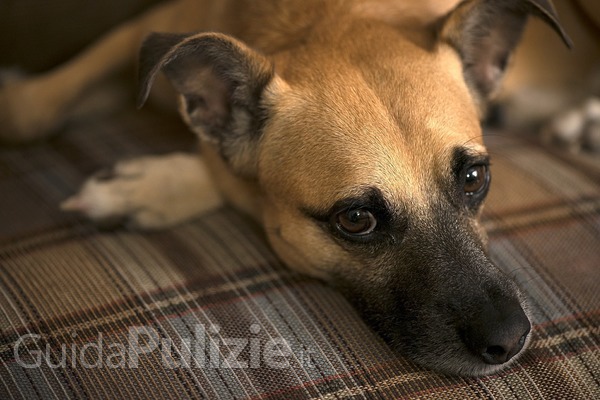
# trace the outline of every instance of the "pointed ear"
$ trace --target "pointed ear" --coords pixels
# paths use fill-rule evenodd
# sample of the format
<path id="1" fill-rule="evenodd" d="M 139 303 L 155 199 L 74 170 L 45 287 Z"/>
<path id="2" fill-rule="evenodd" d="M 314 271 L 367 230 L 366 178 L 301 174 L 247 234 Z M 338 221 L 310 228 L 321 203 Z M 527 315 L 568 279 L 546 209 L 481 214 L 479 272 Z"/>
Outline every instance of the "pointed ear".
<path id="1" fill-rule="evenodd" d="M 465 79 L 482 111 L 484 110 L 487 102 L 495 95 L 499 88 L 509 59 L 521 36 L 529 15 L 540 17 L 558 33 L 569 48 L 572 44 L 570 39 L 561 26 L 554 8 L 550 0 L 466 0 L 448 15 L 441 28 L 440 39 L 455 48 L 462 60 Z"/>
<path id="2" fill-rule="evenodd" d="M 138 106 L 141 107 L 145 102 L 157 73 L 162 70 L 180 95 L 180 112 L 190 128 L 202 138 L 217 145 L 223 157 L 238 174 L 252 175 L 256 162 L 256 150 L 260 136 L 268 111 L 265 106 L 263 99 L 267 87 L 275 78 L 273 64 L 267 58 L 252 50 L 240 42 L 226 35 L 214 33 L 207 33 L 188 35 L 153 33 L 143 42 L 140 54 Z"/>

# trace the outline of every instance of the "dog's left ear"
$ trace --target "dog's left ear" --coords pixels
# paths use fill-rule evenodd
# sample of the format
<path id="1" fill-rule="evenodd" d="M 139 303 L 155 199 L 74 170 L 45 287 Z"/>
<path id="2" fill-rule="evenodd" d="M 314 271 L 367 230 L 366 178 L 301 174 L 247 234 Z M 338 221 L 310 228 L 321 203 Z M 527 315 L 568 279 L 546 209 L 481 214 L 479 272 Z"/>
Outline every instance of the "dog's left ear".
<path id="1" fill-rule="evenodd" d="M 482 111 L 485 109 L 487 101 L 494 97 L 500 86 L 508 61 L 522 34 L 529 15 L 533 15 L 539 17 L 558 33 L 569 48 L 573 44 L 559 22 L 557 14 L 550 0 L 466 0 L 450 13 L 442 25 L 439 38 L 456 49 L 462 60 L 465 79 Z"/>
<path id="2" fill-rule="evenodd" d="M 268 86 L 275 78 L 273 63 L 265 57 L 249 48 L 242 43 L 226 35 L 215 33 L 205 33 L 189 35 L 152 33 L 143 42 L 140 54 L 138 107 L 141 107 L 145 102 L 157 73 L 162 70 L 181 96 L 180 112 L 190 128 L 202 138 L 218 146 L 222 156 L 235 172 L 241 175 L 252 176 L 256 166 L 256 151 L 267 112 L 264 105 L 264 96 Z"/>

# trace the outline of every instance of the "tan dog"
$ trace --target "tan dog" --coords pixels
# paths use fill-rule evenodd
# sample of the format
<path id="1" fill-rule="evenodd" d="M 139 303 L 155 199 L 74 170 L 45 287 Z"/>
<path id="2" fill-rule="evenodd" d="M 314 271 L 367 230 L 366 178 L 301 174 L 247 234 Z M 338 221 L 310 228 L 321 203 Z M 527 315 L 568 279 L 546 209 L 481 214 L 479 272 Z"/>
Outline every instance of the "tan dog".
<path id="1" fill-rule="evenodd" d="M 489 98 L 497 91 L 508 59 L 530 14 L 540 16 L 564 37 L 551 4 L 543 0 L 468 0 L 455 9 L 452 1 L 240 1 L 195 2 L 184 0 L 164 5 L 119 30 L 73 62 L 24 89 L 13 87 L 9 101 L 3 97 L 14 132 L 30 137 L 61 122 L 67 108 L 89 85 L 123 63 L 147 31 L 215 31 L 221 33 L 151 34 L 144 42 L 141 52 L 139 105 L 145 103 L 155 78 L 163 71 L 179 94 L 181 116 L 203 141 L 202 158 L 181 154 L 138 159 L 118 164 L 110 175 L 90 178 L 79 194 L 64 203 L 64 209 L 79 211 L 94 219 L 125 216 L 133 226 L 157 228 L 177 223 L 227 202 L 261 222 L 275 251 L 289 267 L 331 282 L 351 298 L 373 326 L 395 347 L 421 364 L 446 373 L 477 375 L 492 373 L 513 362 L 529 339 L 530 324 L 522 296 L 514 283 L 489 261 L 478 217 L 490 182 L 489 159 L 482 141 L 480 123 Z"/>

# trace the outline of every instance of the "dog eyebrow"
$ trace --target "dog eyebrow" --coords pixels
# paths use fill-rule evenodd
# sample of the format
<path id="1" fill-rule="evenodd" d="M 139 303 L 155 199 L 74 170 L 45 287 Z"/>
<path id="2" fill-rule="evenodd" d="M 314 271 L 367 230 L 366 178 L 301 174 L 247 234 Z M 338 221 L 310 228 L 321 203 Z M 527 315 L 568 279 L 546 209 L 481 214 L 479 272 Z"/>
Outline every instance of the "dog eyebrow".
<path id="1" fill-rule="evenodd" d="M 388 203 L 380 190 L 375 187 L 366 187 L 360 188 L 358 194 L 340 200 L 327 209 L 316 209 L 309 207 L 301 207 L 300 210 L 307 216 L 321 222 L 328 222 L 335 213 L 345 209 L 358 208 L 368 209 L 381 217 L 391 218 L 392 213 Z"/>
<path id="2" fill-rule="evenodd" d="M 456 147 L 453 152 L 451 168 L 455 176 L 460 175 L 465 168 L 469 166 L 478 164 L 489 165 L 490 161 L 490 157 L 487 153 L 479 151 L 469 147 Z"/>

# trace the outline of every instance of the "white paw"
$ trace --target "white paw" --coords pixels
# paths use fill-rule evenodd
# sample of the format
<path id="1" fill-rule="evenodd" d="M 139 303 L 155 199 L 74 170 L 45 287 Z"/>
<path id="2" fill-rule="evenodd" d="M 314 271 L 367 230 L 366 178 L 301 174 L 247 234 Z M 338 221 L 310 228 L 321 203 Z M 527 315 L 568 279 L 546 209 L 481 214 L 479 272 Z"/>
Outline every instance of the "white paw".
<path id="1" fill-rule="evenodd" d="M 165 156 L 148 156 L 121 162 L 115 165 L 113 169 L 96 174 L 86 181 L 78 194 L 64 201 L 61 206 L 62 210 L 78 212 L 95 221 L 101 222 L 106 220 L 123 219 L 131 227 L 149 229 L 166 227 L 176 224 L 208 210 L 218 207 L 221 203 L 221 199 L 211 182 L 208 174 L 199 156 L 178 153 Z"/>
<path id="2" fill-rule="evenodd" d="M 553 119 L 543 130 L 543 138 L 546 143 L 553 144 L 557 144 L 568 149 L 573 152 L 588 151 L 593 153 L 600 154 L 600 98 L 590 97 L 583 105 L 566 111 Z"/>

